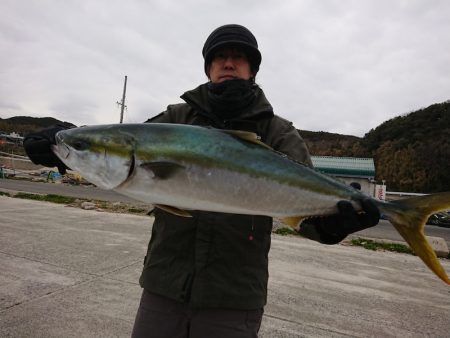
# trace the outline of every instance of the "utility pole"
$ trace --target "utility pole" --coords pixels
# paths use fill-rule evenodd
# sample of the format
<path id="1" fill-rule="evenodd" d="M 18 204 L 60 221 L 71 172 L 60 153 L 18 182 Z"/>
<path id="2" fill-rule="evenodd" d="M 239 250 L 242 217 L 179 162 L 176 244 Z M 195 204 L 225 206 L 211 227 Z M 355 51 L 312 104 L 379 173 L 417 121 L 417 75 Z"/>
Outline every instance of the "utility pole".
<path id="1" fill-rule="evenodd" d="M 120 123 L 124 123 L 123 122 L 124 109 L 126 108 L 125 102 L 126 90 L 127 80 L 127 76 L 125 76 L 123 92 L 122 101 L 120 102 L 116 102 L 117 104 L 121 106 L 121 112 L 120 119 Z"/>

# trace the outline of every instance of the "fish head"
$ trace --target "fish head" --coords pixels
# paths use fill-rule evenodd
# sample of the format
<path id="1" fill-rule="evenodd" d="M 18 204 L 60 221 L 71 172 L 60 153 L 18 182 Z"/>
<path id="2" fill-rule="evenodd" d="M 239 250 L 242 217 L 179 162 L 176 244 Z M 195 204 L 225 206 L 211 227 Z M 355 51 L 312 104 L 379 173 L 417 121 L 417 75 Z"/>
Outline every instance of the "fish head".
<path id="1" fill-rule="evenodd" d="M 103 189 L 114 189 L 128 179 L 134 170 L 134 145 L 135 143 L 133 135 L 122 132 L 113 126 L 109 127 L 83 127 L 64 130 L 57 133 L 55 137 L 56 143 L 51 150 L 70 168 L 80 173 L 80 175 L 88 181 Z"/>

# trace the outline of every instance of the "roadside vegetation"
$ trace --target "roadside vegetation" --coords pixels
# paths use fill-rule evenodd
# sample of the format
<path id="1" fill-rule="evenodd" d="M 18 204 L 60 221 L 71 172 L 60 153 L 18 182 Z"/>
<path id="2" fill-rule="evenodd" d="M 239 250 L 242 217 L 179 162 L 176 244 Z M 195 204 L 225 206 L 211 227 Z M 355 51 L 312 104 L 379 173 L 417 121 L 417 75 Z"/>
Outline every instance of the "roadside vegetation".
<path id="1" fill-rule="evenodd" d="M 349 241 L 345 241 L 345 244 L 352 246 L 359 246 L 364 248 L 368 250 L 377 251 L 387 251 L 415 255 L 408 245 L 404 244 L 396 243 L 391 243 L 381 242 L 373 240 L 362 238 L 354 238 Z M 279 235 L 286 236 L 300 236 L 297 232 L 292 229 L 288 227 L 282 227 L 275 230 L 274 233 Z M 450 254 L 445 258 L 450 259 Z"/>
<path id="2" fill-rule="evenodd" d="M 355 238 L 350 241 L 350 244 L 356 246 L 360 246 L 366 249 L 376 251 L 390 251 L 394 252 L 405 253 L 415 255 L 415 253 L 411 250 L 409 246 L 403 244 L 393 243 L 389 243 L 379 242 L 367 239 L 361 238 Z M 450 252 L 449 255 L 443 258 L 450 259 Z"/>
<path id="3" fill-rule="evenodd" d="M 350 241 L 351 244 L 355 246 L 360 246 L 366 249 L 376 251 L 387 251 L 398 252 L 403 253 L 414 254 L 412 250 L 407 245 L 395 243 L 389 243 L 379 242 L 372 240 L 360 238 L 355 238 Z"/>
<path id="4" fill-rule="evenodd" d="M 12 196 L 16 198 L 27 199 L 42 201 L 45 201 L 60 204 L 70 204 L 75 203 L 76 199 L 77 198 L 61 196 L 52 194 L 43 195 L 37 194 L 28 193 L 20 192 Z"/>
<path id="5" fill-rule="evenodd" d="M 119 213 L 128 213 L 138 215 L 147 215 L 150 211 L 144 207 L 140 207 L 121 202 L 113 202 L 97 200 L 77 198 L 52 194 L 37 194 L 20 192 L 13 194 L 0 191 L 0 196 L 6 196 L 14 198 L 26 199 L 49 202 L 54 203 L 67 205 L 67 206 L 100 211 L 105 211 Z"/>
<path id="6" fill-rule="evenodd" d="M 289 235 L 298 235 L 298 233 L 292 229 L 288 227 L 283 227 L 275 230 L 274 233 L 280 235 L 284 236 Z"/>

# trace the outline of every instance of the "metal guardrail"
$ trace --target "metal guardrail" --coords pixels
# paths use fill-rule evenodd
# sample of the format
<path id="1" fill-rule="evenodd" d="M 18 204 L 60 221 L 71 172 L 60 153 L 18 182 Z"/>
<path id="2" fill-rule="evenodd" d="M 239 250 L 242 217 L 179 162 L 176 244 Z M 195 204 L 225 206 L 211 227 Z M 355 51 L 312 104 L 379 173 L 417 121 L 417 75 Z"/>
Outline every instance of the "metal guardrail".
<path id="1" fill-rule="evenodd" d="M 397 196 L 397 197 L 408 196 L 423 196 L 428 194 L 418 193 L 401 192 L 387 191 L 386 190 L 386 195 Z"/>

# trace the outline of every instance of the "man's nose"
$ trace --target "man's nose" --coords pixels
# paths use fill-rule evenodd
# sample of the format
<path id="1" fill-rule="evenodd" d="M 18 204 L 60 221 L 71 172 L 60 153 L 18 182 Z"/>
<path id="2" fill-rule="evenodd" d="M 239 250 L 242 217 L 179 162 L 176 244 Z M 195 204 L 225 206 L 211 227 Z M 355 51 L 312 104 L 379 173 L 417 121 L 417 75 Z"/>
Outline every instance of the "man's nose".
<path id="1" fill-rule="evenodd" d="M 230 68 L 234 68 L 234 64 L 233 57 L 231 56 L 227 56 L 224 61 L 224 67 L 229 69 Z"/>

